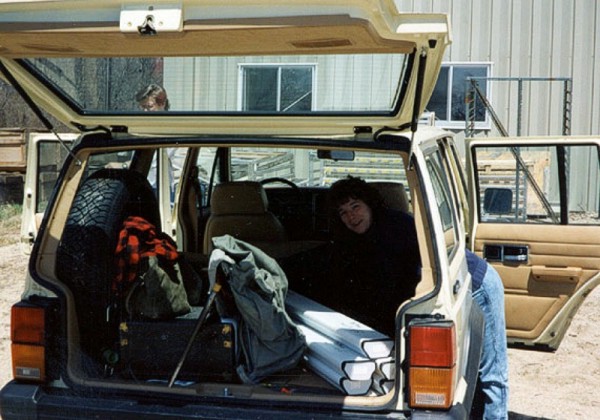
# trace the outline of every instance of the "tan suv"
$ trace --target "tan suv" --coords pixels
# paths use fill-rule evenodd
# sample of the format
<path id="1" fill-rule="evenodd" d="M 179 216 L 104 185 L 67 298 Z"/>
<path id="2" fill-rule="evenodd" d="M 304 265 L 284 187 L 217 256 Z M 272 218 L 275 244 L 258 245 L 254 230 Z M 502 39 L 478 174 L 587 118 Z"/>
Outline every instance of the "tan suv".
<path id="1" fill-rule="evenodd" d="M 0 391 L 0 413 L 4 419 L 54 416 L 64 418 L 335 418 L 467 418 L 472 404 L 479 363 L 483 323 L 481 311 L 473 303 L 464 249 L 471 248 L 497 268 L 505 285 L 507 333 L 510 343 L 549 350 L 557 348 L 580 302 L 600 281 L 597 195 L 574 194 L 574 169 L 598 180 L 600 141 L 594 138 L 490 139 L 470 141 L 465 173 L 451 133 L 417 123 L 434 86 L 449 37 L 447 16 L 435 14 L 402 14 L 387 0 L 301 2 L 256 0 L 227 4 L 207 0 L 152 3 L 112 1 L 58 1 L 50 2 L 0 2 L 0 72 L 35 108 L 40 107 L 81 134 L 76 140 L 53 132 L 31 142 L 24 220 L 25 240 L 33 240 L 24 296 L 12 309 L 11 327 L 13 380 Z M 328 288 L 329 246 L 336 233 L 327 199 L 330 184 L 349 175 L 360 176 L 380 190 L 388 206 L 413 214 L 423 271 L 414 297 L 397 304 L 394 335 L 386 335 L 324 305 L 336 293 Z M 264 372 L 254 368 L 265 356 L 265 335 L 250 341 L 248 326 L 260 317 L 246 317 L 231 299 L 233 274 L 220 265 L 215 250 L 224 238 L 238 239 L 272 261 L 280 279 L 271 312 L 299 330 L 300 346 L 271 352 Z M 173 237 L 188 307 L 172 315 L 153 316 L 132 310 L 131 297 L 115 283 L 125 273 L 138 288 L 150 282 L 131 254 L 122 259 L 123 244 L 137 251 L 138 242 L 123 242 L 123 227 L 130 217 L 143 218 L 158 234 Z M 168 93 L 168 109 L 148 113 L 139 107 L 138 92 L 151 83 L 162 85 Z M 43 192 L 48 151 L 69 150 L 51 195 Z M 579 153 L 590 157 L 587 168 L 571 168 L 567 157 Z M 364 299 L 378 301 L 383 296 L 365 294 Z"/>

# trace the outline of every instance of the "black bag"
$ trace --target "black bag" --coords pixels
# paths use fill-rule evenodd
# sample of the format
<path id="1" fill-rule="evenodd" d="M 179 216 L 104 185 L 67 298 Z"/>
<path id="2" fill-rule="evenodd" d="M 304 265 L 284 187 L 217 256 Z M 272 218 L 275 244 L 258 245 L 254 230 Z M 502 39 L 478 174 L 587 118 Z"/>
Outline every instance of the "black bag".
<path id="1" fill-rule="evenodd" d="M 197 323 L 199 308 L 194 308 L 190 314 L 171 321 L 133 321 L 123 322 L 119 328 L 120 342 L 120 358 L 121 374 L 126 377 L 131 376 L 143 380 L 151 378 L 166 380 L 171 377 Z M 194 342 L 178 376 L 178 380 L 207 381 L 232 381 L 235 377 L 236 343 L 236 325 L 233 321 L 211 318 L 200 331 Z"/>

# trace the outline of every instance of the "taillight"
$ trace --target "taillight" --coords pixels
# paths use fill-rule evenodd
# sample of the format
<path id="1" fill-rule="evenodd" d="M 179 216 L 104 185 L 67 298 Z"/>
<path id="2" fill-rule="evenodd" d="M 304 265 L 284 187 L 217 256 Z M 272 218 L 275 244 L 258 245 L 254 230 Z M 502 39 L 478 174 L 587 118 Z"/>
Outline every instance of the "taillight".
<path id="1" fill-rule="evenodd" d="M 44 308 L 30 305 L 23 303 L 18 303 L 11 308 L 11 339 L 12 343 L 11 347 L 12 355 L 13 377 L 20 380 L 37 381 L 44 381 L 46 376 L 45 361 L 46 357 L 45 344 L 46 312 Z"/>
<path id="2" fill-rule="evenodd" d="M 454 388 L 456 369 L 456 338 L 454 322 L 449 321 L 418 321 L 409 327 L 409 373 L 409 405 L 413 408 L 446 409 L 451 406 L 454 396 Z"/>

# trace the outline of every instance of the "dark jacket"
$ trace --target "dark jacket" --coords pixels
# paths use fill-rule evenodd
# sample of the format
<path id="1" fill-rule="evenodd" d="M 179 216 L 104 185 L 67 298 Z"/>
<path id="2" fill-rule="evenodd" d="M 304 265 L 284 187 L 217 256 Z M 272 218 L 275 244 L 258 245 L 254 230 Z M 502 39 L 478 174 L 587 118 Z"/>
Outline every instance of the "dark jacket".
<path id="1" fill-rule="evenodd" d="M 343 228 L 334 242 L 334 249 L 331 267 L 331 276 L 334 281 L 329 304 L 336 309 L 388 335 L 393 335 L 394 327 L 394 318 L 396 310 L 401 303 L 415 294 L 416 286 L 420 279 L 421 266 L 414 220 L 409 214 L 385 208 L 373 212 L 373 223 L 369 231 L 360 235 Z"/>
<path id="2" fill-rule="evenodd" d="M 480 288 L 486 273 L 488 264 L 486 261 L 469 250 L 467 248 L 466 254 L 468 270 L 472 277 L 472 292 L 476 291 Z"/>

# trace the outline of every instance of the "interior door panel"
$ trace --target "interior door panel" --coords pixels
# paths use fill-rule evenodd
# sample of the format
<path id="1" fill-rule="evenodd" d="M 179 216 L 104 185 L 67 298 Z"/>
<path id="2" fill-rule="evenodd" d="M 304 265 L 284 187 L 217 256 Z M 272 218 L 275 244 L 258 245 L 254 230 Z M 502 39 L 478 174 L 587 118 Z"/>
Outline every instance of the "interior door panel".
<path id="1" fill-rule="evenodd" d="M 505 298 L 507 331 L 508 335 L 516 338 L 533 339 L 537 338 L 571 296 L 586 283 L 600 275 L 600 227 L 586 226 L 479 224 L 475 241 L 475 251 L 481 255 L 486 244 L 516 244 L 528 246 L 528 262 L 524 264 L 512 262 L 490 262 L 500 274 L 505 287 Z"/>

